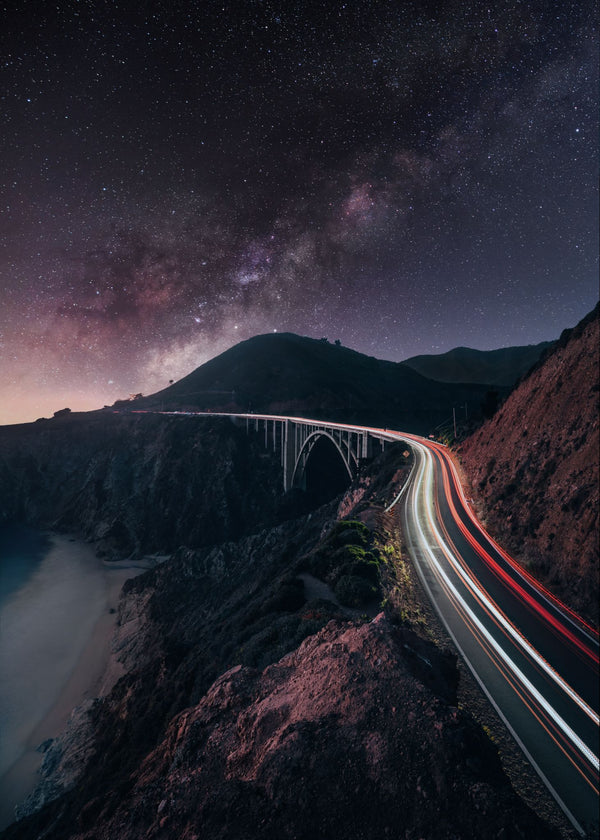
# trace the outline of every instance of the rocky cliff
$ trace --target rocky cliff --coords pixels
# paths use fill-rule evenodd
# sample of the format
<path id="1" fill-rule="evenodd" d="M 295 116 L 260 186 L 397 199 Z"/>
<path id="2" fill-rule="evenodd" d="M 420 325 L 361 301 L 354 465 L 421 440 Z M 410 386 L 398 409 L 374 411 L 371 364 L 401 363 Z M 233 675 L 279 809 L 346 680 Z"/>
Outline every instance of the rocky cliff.
<path id="1" fill-rule="evenodd" d="M 113 650 L 126 672 L 108 695 L 79 713 L 69 733 L 46 747 L 42 784 L 20 813 L 24 819 L 5 830 L 6 840 L 120 838 L 191 838 L 205 835 L 226 838 L 424 838 L 557 837 L 516 795 L 500 766 L 496 747 L 466 710 L 458 709 L 456 657 L 432 641 L 420 607 L 414 578 L 384 505 L 398 490 L 410 469 L 401 446 L 389 449 L 342 498 L 313 512 L 217 545 L 179 548 L 168 562 L 125 584 Z M 146 450 L 140 439 L 135 462 L 141 470 Z M 385 614 L 372 621 L 384 602 Z M 155 499 L 150 482 L 146 498 Z"/>
<path id="2" fill-rule="evenodd" d="M 385 837 L 446 838 L 551 836 L 538 819 L 516 799 L 503 774 L 494 746 L 468 716 L 457 709 L 451 684 L 443 680 L 439 654 L 407 629 L 395 628 L 383 616 L 363 625 L 333 621 L 303 642 L 298 649 L 262 671 L 237 665 L 220 676 L 196 704 L 173 717 L 160 744 L 145 757 L 137 772 L 128 779 L 126 795 L 110 809 L 106 797 L 93 799 L 81 809 L 73 835 L 80 840 L 137 840 L 141 837 L 186 838 L 209 836 L 213 838 L 342 838 L 349 840 Z M 439 674 L 433 685 L 428 678 L 431 672 Z"/>
<path id="3" fill-rule="evenodd" d="M 516 388 L 495 415 L 460 447 L 460 457 L 482 507 L 482 515 L 492 533 L 547 586 L 571 607 L 598 625 L 599 569 L 598 532 L 599 490 L 598 478 L 599 311 L 597 306 L 576 328 L 564 332 L 557 344 Z"/>
<path id="4" fill-rule="evenodd" d="M 217 543 L 249 533 L 284 516 L 278 491 L 281 481 L 277 465 L 244 432 L 225 419 L 102 413 L 70 415 L 28 425 L 0 427 L 0 521 L 16 521 L 78 534 L 97 545 L 99 553 L 109 559 L 135 558 L 147 553 L 170 553 L 182 544 L 192 547 Z"/>

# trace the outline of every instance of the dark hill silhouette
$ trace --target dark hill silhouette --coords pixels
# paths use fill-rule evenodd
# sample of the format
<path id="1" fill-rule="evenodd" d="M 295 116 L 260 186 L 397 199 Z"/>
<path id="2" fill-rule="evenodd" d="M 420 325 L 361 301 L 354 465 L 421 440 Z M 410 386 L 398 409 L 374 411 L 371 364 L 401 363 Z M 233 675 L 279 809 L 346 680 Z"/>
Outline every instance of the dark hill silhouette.
<path id="1" fill-rule="evenodd" d="M 445 353 L 432 355 L 417 355 L 402 362 L 422 375 L 437 381 L 453 383 L 480 383 L 492 386 L 511 387 L 536 364 L 544 352 L 553 346 L 555 342 L 543 342 L 535 345 L 517 346 L 488 351 L 482 351 L 465 347 L 457 347 Z"/>
<path id="2" fill-rule="evenodd" d="M 289 333 L 256 336 L 233 347 L 203 365 L 173 385 L 149 397 L 138 398 L 133 404 L 137 408 L 191 409 L 286 414 L 386 425 L 427 433 L 452 416 L 453 406 L 463 411 L 466 403 L 470 414 L 478 414 L 488 386 L 473 384 L 454 384 L 434 382 L 403 364 L 379 360 L 338 345 Z"/>

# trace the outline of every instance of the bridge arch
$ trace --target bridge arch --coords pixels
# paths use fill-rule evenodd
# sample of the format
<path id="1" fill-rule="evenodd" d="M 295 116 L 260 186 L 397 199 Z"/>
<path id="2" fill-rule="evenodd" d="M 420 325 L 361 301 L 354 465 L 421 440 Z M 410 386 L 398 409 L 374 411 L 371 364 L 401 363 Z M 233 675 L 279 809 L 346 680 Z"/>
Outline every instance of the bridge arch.
<path id="1" fill-rule="evenodd" d="M 319 429 L 309 434 L 298 452 L 291 478 L 291 486 L 300 488 L 318 496 L 322 496 L 324 501 L 344 491 L 350 484 L 356 473 L 358 465 L 355 455 L 339 441 L 327 430 Z"/>
<path id="2" fill-rule="evenodd" d="M 302 418 L 273 415 L 232 414 L 227 416 L 236 424 L 244 422 L 248 433 L 253 432 L 263 441 L 265 448 L 279 453 L 283 470 L 283 485 L 286 492 L 295 487 L 305 488 L 306 477 L 314 470 L 316 448 L 334 474 L 339 474 L 340 463 L 342 469 L 339 484 L 344 483 L 337 492 L 341 492 L 356 475 L 362 461 L 372 458 L 382 450 L 389 435 L 384 431 Z M 322 470 L 321 480 L 323 484 L 330 484 L 327 473 Z M 332 452 L 336 457 L 331 459 Z"/>

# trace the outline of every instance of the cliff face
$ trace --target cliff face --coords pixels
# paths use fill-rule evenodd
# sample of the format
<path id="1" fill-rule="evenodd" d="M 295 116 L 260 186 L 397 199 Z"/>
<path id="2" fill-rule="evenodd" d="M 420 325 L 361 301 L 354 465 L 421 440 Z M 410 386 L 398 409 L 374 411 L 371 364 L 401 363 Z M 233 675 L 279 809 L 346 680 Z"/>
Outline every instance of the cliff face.
<path id="1" fill-rule="evenodd" d="M 0 521 L 17 521 L 77 534 L 97 543 L 99 553 L 111 560 L 148 553 L 171 553 L 181 544 L 193 547 L 217 543 L 254 531 L 279 516 L 278 492 L 281 481 L 276 464 L 239 429 L 226 419 L 100 414 L 78 415 L 17 427 L 0 427 Z"/>
<path id="2" fill-rule="evenodd" d="M 390 448 L 342 499 L 309 514 L 234 541 L 194 550 L 182 546 L 167 563 L 125 583 L 114 649 L 126 672 L 107 697 L 95 702 L 82 718 L 80 744 L 75 730 L 47 748 L 42 786 L 22 813 L 30 815 L 6 830 L 5 838 L 60 840 L 155 837 L 287 838 L 381 838 L 556 837 L 516 796 L 501 769 L 495 747 L 467 712 L 457 709 L 458 674 L 455 657 L 430 641 L 419 612 L 411 571 L 400 552 L 391 517 L 383 513 L 383 503 L 396 493 L 408 470 L 402 447 Z M 60 775 L 81 754 L 87 756 L 77 777 Z M 385 597 L 387 613 L 372 622 L 366 615 L 376 613 Z M 336 521 L 338 510 L 352 520 Z"/>
<path id="3" fill-rule="evenodd" d="M 106 821 L 100 818 L 93 804 L 82 812 L 75 837 L 88 839 L 169 837 L 260 838 L 369 838 L 392 836 L 451 838 L 462 837 L 549 836 L 540 823 L 525 807 L 516 805 L 492 744 L 468 716 L 457 710 L 451 687 L 440 677 L 434 690 L 423 684 L 428 672 L 443 670 L 438 653 L 408 631 L 394 628 L 382 615 L 372 623 L 355 626 L 333 621 L 291 653 L 263 671 L 236 666 L 216 680 L 199 702 L 173 718 L 160 745 L 147 756 L 132 782 L 126 799 Z"/>
<path id="4" fill-rule="evenodd" d="M 490 531 L 545 584 L 570 606 L 597 624 L 599 587 L 598 517 L 599 501 L 598 469 L 599 313 L 597 308 L 572 331 L 565 331 L 556 346 L 512 393 L 498 412 L 461 446 L 460 456 L 475 493 L 481 499 Z"/>

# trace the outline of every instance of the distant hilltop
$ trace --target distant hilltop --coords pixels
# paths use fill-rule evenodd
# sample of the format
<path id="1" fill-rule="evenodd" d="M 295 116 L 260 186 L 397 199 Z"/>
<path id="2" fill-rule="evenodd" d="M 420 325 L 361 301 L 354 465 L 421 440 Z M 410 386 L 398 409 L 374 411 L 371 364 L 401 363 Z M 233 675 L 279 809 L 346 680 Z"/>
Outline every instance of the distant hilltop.
<path id="1" fill-rule="evenodd" d="M 511 387 L 537 362 L 544 352 L 553 346 L 555 342 L 543 342 L 535 345 L 517 346 L 488 351 L 482 351 L 464 347 L 457 347 L 445 353 L 433 355 L 420 355 L 409 358 L 404 363 L 424 376 L 437 381 L 453 383 L 480 383 L 492 386 Z"/>
<path id="2" fill-rule="evenodd" d="M 256 336 L 229 349 L 162 391 L 147 397 L 136 396 L 135 405 L 140 408 L 188 409 L 297 415 L 348 422 L 375 423 L 427 434 L 451 416 L 454 407 L 459 405 L 473 416 L 479 415 L 489 387 L 487 383 L 435 382 L 405 364 L 379 360 L 329 341 L 302 337 L 289 332 Z M 129 400 L 115 405 L 130 406 Z"/>

